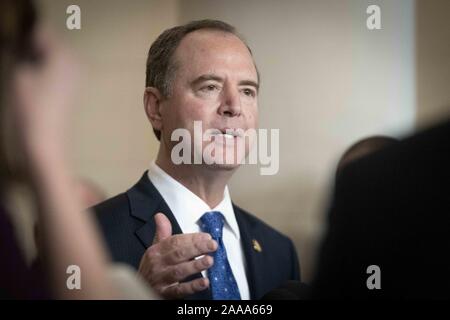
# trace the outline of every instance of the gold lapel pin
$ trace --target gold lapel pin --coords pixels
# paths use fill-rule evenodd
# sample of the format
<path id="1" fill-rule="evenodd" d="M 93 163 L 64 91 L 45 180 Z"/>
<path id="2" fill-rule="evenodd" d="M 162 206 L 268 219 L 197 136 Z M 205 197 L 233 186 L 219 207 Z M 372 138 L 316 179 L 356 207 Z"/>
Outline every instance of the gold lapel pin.
<path id="1" fill-rule="evenodd" d="M 258 241 L 255 239 L 252 240 L 253 249 L 258 252 L 262 252 L 262 248 Z"/>

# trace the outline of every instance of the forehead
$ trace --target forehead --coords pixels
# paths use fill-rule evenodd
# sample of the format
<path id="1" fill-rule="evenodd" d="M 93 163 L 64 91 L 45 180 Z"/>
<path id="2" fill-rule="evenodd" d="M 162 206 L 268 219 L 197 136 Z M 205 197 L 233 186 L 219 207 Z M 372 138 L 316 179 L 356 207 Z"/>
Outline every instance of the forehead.
<path id="1" fill-rule="evenodd" d="M 190 33 L 183 38 L 176 50 L 174 54 L 174 60 L 177 65 L 179 71 L 183 73 L 195 74 L 207 72 L 232 72 L 246 77 L 256 81 L 257 75 L 255 64 L 249 50 L 242 40 L 233 34 L 216 30 L 198 30 Z"/>

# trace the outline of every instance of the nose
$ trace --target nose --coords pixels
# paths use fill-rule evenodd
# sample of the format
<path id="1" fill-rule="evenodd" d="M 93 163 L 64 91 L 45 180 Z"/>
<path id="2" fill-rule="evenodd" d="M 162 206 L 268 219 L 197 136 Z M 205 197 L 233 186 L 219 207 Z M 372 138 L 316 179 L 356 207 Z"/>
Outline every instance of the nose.
<path id="1" fill-rule="evenodd" d="M 222 99 L 221 104 L 218 111 L 221 116 L 230 117 L 235 117 L 241 115 L 241 102 L 240 97 L 239 90 L 228 85 L 226 85 L 222 92 Z"/>

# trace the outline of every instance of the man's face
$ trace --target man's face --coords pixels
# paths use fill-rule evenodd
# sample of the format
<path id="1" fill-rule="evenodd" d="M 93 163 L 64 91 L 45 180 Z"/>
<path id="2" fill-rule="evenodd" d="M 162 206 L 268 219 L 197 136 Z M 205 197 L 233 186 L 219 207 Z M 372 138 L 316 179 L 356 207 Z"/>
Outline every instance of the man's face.
<path id="1" fill-rule="evenodd" d="M 170 151 L 177 142 L 170 141 L 171 133 L 178 128 L 185 128 L 191 133 L 193 150 L 192 154 L 201 152 L 198 147 L 194 146 L 194 121 L 202 121 L 202 130 L 217 129 L 221 131 L 208 136 L 210 141 L 202 141 L 202 150 L 212 143 L 209 150 L 214 149 L 212 154 L 221 157 L 229 153 L 236 153 L 237 146 L 245 140 L 243 136 L 231 136 L 223 134 L 226 129 L 256 129 L 258 117 L 257 99 L 258 93 L 258 75 L 251 55 L 245 44 L 233 34 L 210 30 L 198 30 L 187 35 L 181 42 L 174 54 L 174 58 L 177 68 L 172 83 L 172 89 L 170 97 L 162 102 L 160 111 L 162 118 L 162 143 L 167 144 Z M 233 163 L 212 166 L 230 169 L 237 167 L 240 159 L 234 158 Z M 248 154 L 251 143 L 246 142 L 244 154 Z M 202 158 L 204 164 L 207 159 L 207 155 Z"/>

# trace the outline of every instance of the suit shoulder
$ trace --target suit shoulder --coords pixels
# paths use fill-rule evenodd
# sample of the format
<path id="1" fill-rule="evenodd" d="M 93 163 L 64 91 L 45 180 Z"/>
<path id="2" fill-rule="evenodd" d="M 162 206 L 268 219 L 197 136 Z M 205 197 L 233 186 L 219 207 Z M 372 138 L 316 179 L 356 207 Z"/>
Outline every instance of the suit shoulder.
<path id="1" fill-rule="evenodd" d="M 121 217 L 128 217 L 129 215 L 130 209 L 128 197 L 125 193 L 121 193 L 96 205 L 90 209 L 95 215 L 96 219 L 102 224 L 106 223 L 112 220 L 118 221 Z"/>
<path id="2" fill-rule="evenodd" d="M 253 239 L 257 239 L 257 243 L 260 247 L 264 248 L 263 251 L 269 253 L 261 256 L 261 258 L 267 270 L 272 270 L 280 276 L 276 282 L 278 283 L 273 283 L 273 288 L 280 286 L 284 282 L 288 280 L 300 280 L 300 266 L 295 246 L 291 239 L 252 214 L 234 205 L 234 208 L 237 219 L 244 223 L 241 225 L 247 230 L 240 230 L 248 233 Z M 272 272 L 269 273 L 273 276 Z"/>
<path id="3" fill-rule="evenodd" d="M 95 212 L 97 214 L 102 214 L 105 212 L 110 212 L 119 210 L 125 208 L 123 207 L 129 208 L 129 202 L 126 193 L 121 193 L 100 203 L 92 207 L 91 210 Z"/>
<path id="4" fill-rule="evenodd" d="M 252 227 L 252 229 L 265 236 L 269 236 L 273 239 L 276 239 L 280 241 L 285 241 L 292 242 L 290 238 L 274 228 L 259 218 L 247 211 L 235 205 L 234 204 L 235 213 L 240 216 L 240 218 L 246 221 L 248 225 Z"/>

